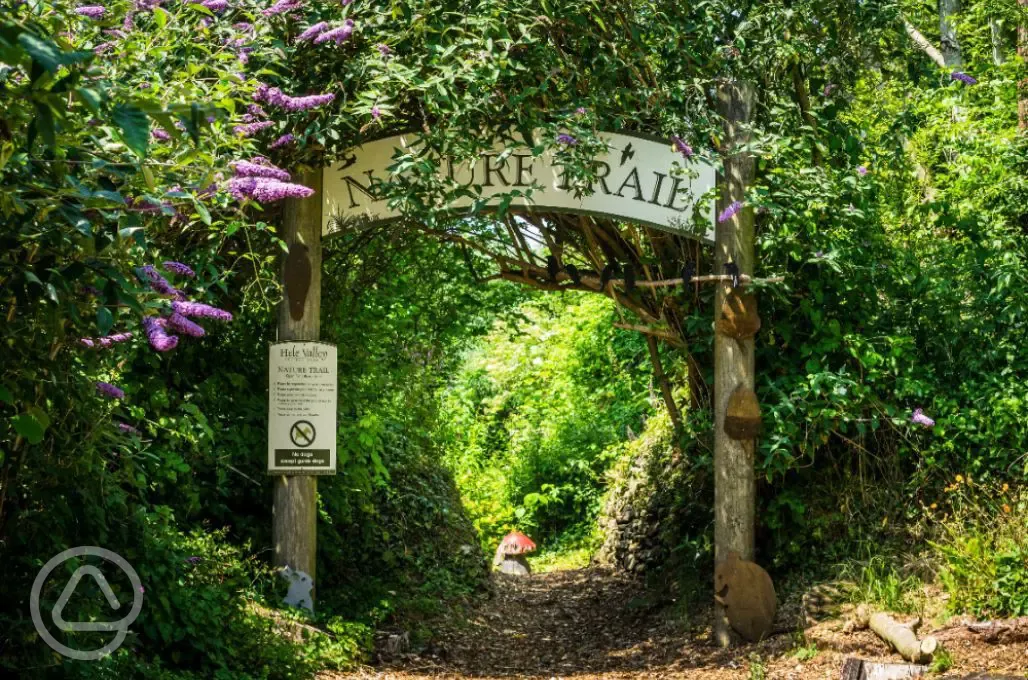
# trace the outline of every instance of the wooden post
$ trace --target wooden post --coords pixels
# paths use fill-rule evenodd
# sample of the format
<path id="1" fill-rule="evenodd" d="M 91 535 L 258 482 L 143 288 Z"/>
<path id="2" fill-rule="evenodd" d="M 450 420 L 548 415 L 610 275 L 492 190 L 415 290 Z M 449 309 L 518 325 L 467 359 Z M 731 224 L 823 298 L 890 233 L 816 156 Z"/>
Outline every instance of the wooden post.
<path id="1" fill-rule="evenodd" d="M 286 266 L 286 259 L 293 266 L 304 266 L 309 262 L 309 285 L 304 296 L 295 283 L 292 298 L 302 300 L 302 305 L 295 304 L 291 314 L 289 289 L 279 308 L 278 340 L 319 340 L 320 331 L 322 198 L 322 169 L 318 167 L 297 173 L 296 181 L 314 189 L 316 194 L 307 199 L 289 199 L 285 201 L 283 220 L 283 237 L 290 250 L 291 257 L 283 258 L 282 277 L 284 287 L 291 279 Z M 317 476 L 276 476 L 274 483 L 273 520 L 274 565 L 307 573 L 315 584 Z M 299 277 L 306 284 L 306 277 Z"/>
<path id="2" fill-rule="evenodd" d="M 755 508 L 754 440 L 734 440 L 725 433 L 724 425 L 729 397 L 738 386 L 754 389 L 754 338 L 739 340 L 714 333 L 714 383 L 715 560 L 722 561 L 733 551 L 743 560 L 753 560 Z M 724 121 L 724 176 L 721 184 L 719 212 L 736 201 L 744 201 L 747 188 L 752 184 L 755 171 L 754 157 L 747 151 L 739 151 L 739 147 L 749 141 L 749 128 L 755 96 L 753 84 L 724 80 L 718 88 L 718 110 Z M 744 205 L 743 209 L 715 228 L 715 272 L 721 274 L 726 263 L 734 262 L 743 274 L 754 275 L 754 217 L 752 207 Z M 720 646 L 731 645 L 731 632 L 722 605 L 715 604 L 715 638 Z M 730 282 L 717 283 L 715 302 L 715 323 L 719 320 L 724 300 L 731 290 Z"/>

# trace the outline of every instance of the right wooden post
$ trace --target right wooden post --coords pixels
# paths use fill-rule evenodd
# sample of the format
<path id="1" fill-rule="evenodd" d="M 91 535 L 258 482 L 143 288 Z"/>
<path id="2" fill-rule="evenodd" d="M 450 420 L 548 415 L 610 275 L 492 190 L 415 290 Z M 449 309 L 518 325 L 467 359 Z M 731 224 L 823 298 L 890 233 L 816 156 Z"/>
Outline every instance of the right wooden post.
<path id="1" fill-rule="evenodd" d="M 725 560 L 730 552 L 736 552 L 743 560 L 753 560 L 755 510 L 754 439 L 734 440 L 726 434 L 724 426 L 729 398 L 737 387 L 754 388 L 754 337 L 739 340 L 715 332 L 714 347 L 714 383 L 715 561 Z M 726 220 L 717 223 L 715 230 L 715 273 L 723 273 L 726 263 L 736 263 L 741 274 L 754 275 L 754 216 L 752 207 L 745 203 L 747 189 L 754 179 L 755 165 L 753 155 L 742 147 L 750 140 L 749 125 L 752 119 L 755 94 L 752 84 L 727 80 L 720 83 L 718 90 L 718 111 L 724 120 L 723 169 L 718 214 L 737 200 L 743 203 L 743 208 Z M 723 606 L 715 603 L 714 636 L 720 646 L 729 646 L 733 638 Z M 720 319 L 724 300 L 732 289 L 730 281 L 717 284 L 715 303 L 715 322 Z"/>

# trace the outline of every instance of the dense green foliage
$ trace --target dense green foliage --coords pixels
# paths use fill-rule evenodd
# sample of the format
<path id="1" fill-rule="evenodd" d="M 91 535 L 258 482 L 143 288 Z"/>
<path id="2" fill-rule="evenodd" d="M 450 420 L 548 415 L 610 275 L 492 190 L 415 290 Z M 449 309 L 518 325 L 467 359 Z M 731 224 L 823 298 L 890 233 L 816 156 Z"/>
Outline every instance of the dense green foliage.
<path id="1" fill-rule="evenodd" d="M 621 310 L 602 297 L 543 298 L 481 279 L 496 274 L 489 247 L 518 247 L 496 219 L 443 221 L 438 212 L 461 188 L 439 184 L 434 171 L 440 157 L 472 158 L 499 137 L 528 136 L 537 154 L 562 130 L 580 140 L 560 155 L 575 186 L 588 186 L 601 128 L 683 135 L 701 157 L 718 160 L 721 131 L 711 100 L 720 78 L 751 79 L 759 90 L 753 129 L 758 171 L 745 203 L 757 216 L 759 272 L 786 278 L 760 290 L 759 391 L 766 424 L 759 445 L 761 561 L 783 573 L 912 543 L 933 552 L 954 609 L 993 615 L 1026 613 L 1025 481 L 1028 449 L 1028 136 L 1017 130 L 1017 89 L 1027 67 L 1012 51 L 1014 26 L 1028 22 L 1015 0 L 968 1 L 956 21 L 971 85 L 934 66 L 905 36 L 904 17 L 936 37 L 934 2 L 707 2 L 532 0 L 310 2 L 289 12 L 265 14 L 271 2 L 236 0 L 224 11 L 193 3 L 111 1 L 97 20 L 62 2 L 9 3 L 0 19 L 0 400 L 0 672 L 97 676 L 301 677 L 321 666 L 348 665 L 366 655 L 373 626 L 400 620 L 418 625 L 477 590 L 486 566 L 480 551 L 511 526 L 530 530 L 551 546 L 571 545 L 590 535 L 610 471 L 635 454 L 629 441 L 659 409 L 643 339 L 611 327 L 615 320 L 650 323 L 637 310 L 650 303 L 677 341 L 661 349 L 679 401 L 709 405 L 709 394 L 686 395 L 686 351 L 710 380 L 711 295 L 673 288 L 621 297 Z M 409 173 L 386 192 L 413 219 L 399 227 L 346 232 L 326 247 L 323 337 L 340 345 L 340 474 L 320 484 L 318 635 L 298 643 L 281 634 L 280 587 L 268 569 L 270 482 L 264 477 L 266 345 L 273 337 L 279 214 L 275 202 L 241 201 L 227 188 L 234 162 L 265 154 L 287 169 L 331 161 L 362 139 L 412 128 L 426 133 L 396 164 Z M 25 602 L 41 564 L 64 548 L 85 543 L 116 549 L 134 564 L 146 585 L 147 603 L 124 650 L 97 666 L 62 664 L 34 634 Z M 689 412 L 681 431 L 651 433 L 686 461 L 667 502 L 692 515 L 665 536 L 672 549 L 709 565 L 709 523 L 692 503 L 709 493 L 710 418 L 702 407 Z M 161 354 L 149 346 L 140 323 L 170 313 L 170 301 L 137 268 L 179 259 L 198 271 L 194 280 L 163 271 L 187 298 L 229 308 L 236 318 Z M 296 96 L 326 91 L 335 99 L 311 110 L 252 106 L 264 83 Z M 349 17 L 357 22 L 349 41 L 316 44 L 297 35 L 319 20 L 339 26 Z M 675 277 L 688 256 L 680 238 L 670 254 L 639 247 L 640 262 Z M 1003 490 L 955 501 L 956 475 Z M 133 339 L 104 350 L 79 341 L 131 330 Z M 995 64 L 988 20 L 999 18 L 1004 64 Z M 103 400 L 95 382 L 117 383 L 126 397 Z M 909 422 L 915 407 L 937 420 L 933 430 Z M 449 247 L 457 233 L 467 237 L 469 248 Z"/>
<path id="2" fill-rule="evenodd" d="M 628 436 L 642 429 L 644 415 L 652 412 L 647 385 L 651 371 L 644 341 L 635 335 L 613 329 L 614 312 L 601 297 L 569 294 L 569 298 L 544 298 L 520 309 L 526 317 L 514 325 L 500 325 L 484 338 L 479 349 L 465 360 L 461 371 L 440 398 L 447 416 L 440 437 L 446 444 L 446 464 L 453 469 L 465 503 L 485 546 L 493 548 L 505 532 L 516 527 L 545 542 L 592 532 L 607 470 L 618 457 Z"/>

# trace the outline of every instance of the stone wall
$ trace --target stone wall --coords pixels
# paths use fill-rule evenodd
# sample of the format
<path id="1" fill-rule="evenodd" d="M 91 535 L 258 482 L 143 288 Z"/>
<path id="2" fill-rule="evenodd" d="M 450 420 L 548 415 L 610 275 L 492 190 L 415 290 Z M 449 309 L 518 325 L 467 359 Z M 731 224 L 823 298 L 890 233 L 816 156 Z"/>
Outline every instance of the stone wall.
<path id="1" fill-rule="evenodd" d="M 598 564 L 641 575 L 671 563 L 673 551 L 690 532 L 701 532 L 711 512 L 706 496 L 702 473 L 675 444 L 673 432 L 667 414 L 659 414 L 649 420 L 642 434 L 630 443 L 621 463 L 612 472 L 610 485 L 599 520 L 603 542 L 594 559 Z"/>

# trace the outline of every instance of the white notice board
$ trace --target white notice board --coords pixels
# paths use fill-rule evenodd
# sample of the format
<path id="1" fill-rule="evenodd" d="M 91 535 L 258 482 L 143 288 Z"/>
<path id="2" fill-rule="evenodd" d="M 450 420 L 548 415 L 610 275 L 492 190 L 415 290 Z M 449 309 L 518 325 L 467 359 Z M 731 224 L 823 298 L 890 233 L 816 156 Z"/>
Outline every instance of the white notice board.
<path id="1" fill-rule="evenodd" d="M 296 341 L 270 344 L 269 371 L 268 465 L 268 474 L 303 475 L 331 475 L 336 473 L 337 347 L 329 343 Z"/>

